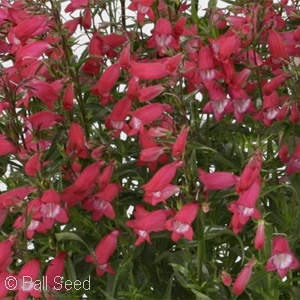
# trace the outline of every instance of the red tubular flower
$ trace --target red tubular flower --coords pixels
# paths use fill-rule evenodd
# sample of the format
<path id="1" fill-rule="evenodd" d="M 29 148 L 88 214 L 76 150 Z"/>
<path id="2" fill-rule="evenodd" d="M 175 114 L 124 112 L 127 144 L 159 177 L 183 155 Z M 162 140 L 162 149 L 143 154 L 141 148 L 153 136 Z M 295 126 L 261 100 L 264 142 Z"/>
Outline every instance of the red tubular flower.
<path id="1" fill-rule="evenodd" d="M 11 106 L 10 102 L 9 102 L 5 100 L 4 101 L 0 101 L 0 114 L 1 116 L 2 112 L 10 108 L 11 108 Z"/>
<path id="2" fill-rule="evenodd" d="M 131 0 L 131 2 L 127 9 L 129 9 L 133 11 L 137 11 L 137 21 L 140 25 L 142 24 L 144 20 L 146 15 L 153 21 L 155 20 L 155 15 L 151 7 L 154 2 L 154 0 Z"/>
<path id="3" fill-rule="evenodd" d="M 159 85 L 155 85 L 143 88 L 139 90 L 138 97 L 139 101 L 142 102 L 150 101 L 160 95 L 165 89 L 162 85 L 158 84 Z"/>
<path id="4" fill-rule="evenodd" d="M 131 108 L 132 102 L 130 98 L 128 97 L 124 97 L 124 98 L 118 101 L 114 106 L 112 111 L 110 115 L 105 118 L 105 124 L 108 129 L 111 129 L 115 131 L 114 137 L 118 137 L 122 131 L 126 133 L 127 133 L 131 130 L 130 129 L 128 125 L 125 121 L 126 117 L 129 115 Z"/>
<path id="5" fill-rule="evenodd" d="M 229 85 L 229 93 L 232 100 L 225 108 L 225 113 L 229 114 L 230 113 L 234 112 L 235 117 L 238 122 L 242 122 L 243 118 L 246 113 L 254 113 L 255 111 L 255 107 L 251 99 L 248 95 L 244 89 L 237 87 L 234 85 Z"/>
<path id="6" fill-rule="evenodd" d="M 172 111 L 172 107 L 170 105 L 158 103 L 153 103 L 140 108 L 130 113 L 132 117 L 129 124 L 132 128 L 132 130 L 127 134 L 132 135 L 133 135 L 142 130 L 144 125 L 146 125 L 158 119 L 162 116 L 164 112 L 170 112 Z"/>
<path id="7" fill-rule="evenodd" d="M 222 66 L 227 67 L 228 65 L 232 65 L 234 73 L 233 75 L 234 75 L 232 79 L 229 80 L 229 84 L 230 82 L 233 86 L 243 88 L 247 83 L 247 81 L 251 73 L 251 70 L 247 68 L 246 68 L 239 72 L 235 72 L 234 66 L 231 64 L 222 64 Z"/>
<path id="8" fill-rule="evenodd" d="M 101 101 L 102 105 L 106 105 L 108 101 L 110 98 L 110 93 L 112 89 L 116 83 L 120 75 L 120 67 L 119 63 L 114 63 L 114 64 L 107 68 L 103 73 L 96 84 L 92 89 L 93 93 L 101 96 Z"/>
<path id="9" fill-rule="evenodd" d="M 218 29 L 222 30 L 226 28 L 227 24 L 226 20 L 225 19 L 225 15 L 222 10 L 217 8 L 217 10 L 213 12 L 212 16 L 211 17 L 211 21 Z"/>
<path id="10" fill-rule="evenodd" d="M 101 160 L 104 153 L 106 149 L 106 147 L 102 145 L 100 146 L 99 146 L 93 149 L 92 154 L 91 152 L 91 157 L 96 161 L 97 161 Z"/>
<path id="11" fill-rule="evenodd" d="M 182 166 L 184 162 L 180 161 L 176 161 L 174 162 L 166 165 L 159 169 L 150 180 L 149 182 L 142 186 L 142 187 L 145 191 L 146 192 L 156 192 L 160 191 L 168 185 L 173 179 L 176 173 L 177 168 Z"/>
<path id="12" fill-rule="evenodd" d="M 8 140 L 5 134 L 0 134 L 0 156 L 3 156 L 12 153 L 16 153 L 17 148 L 16 148 L 14 144 Z"/>
<path id="13" fill-rule="evenodd" d="M 204 106 L 203 111 L 205 113 L 213 113 L 215 118 L 218 122 L 220 122 L 222 118 L 225 111 L 225 108 L 229 102 L 229 100 L 227 97 L 225 92 L 221 86 L 221 85 L 214 81 L 207 81 L 206 80 L 205 85 L 208 90 L 208 92 L 210 97 L 210 101 Z"/>
<path id="14" fill-rule="evenodd" d="M 62 201 L 66 201 L 69 207 L 75 205 L 83 200 L 87 197 L 91 196 L 96 183 L 99 176 L 99 170 L 103 163 L 101 160 L 87 166 L 81 173 L 74 183 L 63 190 L 60 196 Z"/>
<path id="15" fill-rule="evenodd" d="M 254 241 L 254 247 L 259 250 L 263 248 L 265 244 L 265 224 L 264 220 L 259 220 L 257 229 Z"/>
<path id="16" fill-rule="evenodd" d="M 11 190 L 0 195 L 0 208 L 12 208 L 12 207 L 21 205 L 24 200 L 28 195 L 36 190 L 36 188 L 32 186 L 33 187 L 19 187 L 15 189 Z"/>
<path id="17" fill-rule="evenodd" d="M 37 259 L 33 259 L 23 265 L 20 271 L 16 277 L 18 283 L 17 288 L 18 292 L 16 296 L 16 299 L 21 300 L 27 300 L 29 295 L 32 297 L 37 298 L 41 298 L 41 292 L 35 284 L 33 284 L 36 280 L 38 276 L 40 269 L 40 263 Z"/>
<path id="18" fill-rule="evenodd" d="M 83 203 L 83 208 L 84 208 L 89 211 L 92 211 L 92 219 L 95 221 L 99 221 L 103 216 L 104 215 L 109 218 L 113 218 L 115 217 L 115 213 L 112 205 L 111 204 L 112 200 L 116 197 L 120 189 L 119 185 L 115 183 L 110 183 L 107 185 L 100 191 Z"/>
<path id="19" fill-rule="evenodd" d="M 96 265 L 96 272 L 99 277 L 103 276 L 105 272 L 110 272 L 108 273 L 114 274 L 114 271 L 111 267 L 108 262 L 110 258 L 114 252 L 116 248 L 117 242 L 117 237 L 119 236 L 120 232 L 117 230 L 113 230 L 112 232 L 103 237 L 104 238 L 100 241 L 95 250 L 95 254 L 86 256 L 85 261 L 88 262 L 92 263 Z"/>
<path id="20" fill-rule="evenodd" d="M 157 147 L 152 147 L 144 149 L 141 151 L 139 159 L 143 162 L 156 162 L 161 155 L 165 152 L 165 147 L 159 146 L 155 146 Z"/>
<path id="21" fill-rule="evenodd" d="M 300 25 L 299 25 L 296 30 L 295 30 L 293 34 L 294 40 L 299 41 L 300 41 Z"/>
<path id="22" fill-rule="evenodd" d="M 35 36 L 41 34 L 47 30 L 48 16 L 49 15 L 34 15 L 21 22 L 14 28 L 14 32 L 17 39 L 25 41 L 30 38 Z"/>
<path id="23" fill-rule="evenodd" d="M 56 82 L 51 83 L 51 84 L 45 81 L 38 79 L 32 79 L 30 82 L 30 90 L 34 96 L 35 96 L 48 106 L 49 109 L 54 109 L 54 101 L 58 100 L 60 91 L 62 87 Z"/>
<path id="24" fill-rule="evenodd" d="M 248 264 L 244 266 L 240 273 L 238 275 L 236 280 L 233 285 L 233 289 L 232 292 L 236 295 L 241 295 L 244 291 L 250 279 L 252 272 L 253 267 L 256 263 L 256 261 L 254 258 L 250 260 Z"/>
<path id="25" fill-rule="evenodd" d="M 127 97 L 132 100 L 136 99 L 138 97 L 139 87 L 140 89 L 139 82 L 139 78 L 135 76 L 132 76 L 128 82 L 128 86 L 126 94 Z"/>
<path id="26" fill-rule="evenodd" d="M 136 76 L 137 77 L 141 80 L 153 80 L 160 79 L 170 74 L 166 68 L 166 67 L 165 63 L 161 62 L 138 63 L 134 61 L 131 61 L 130 64 L 129 72 L 130 72 L 132 76 Z"/>
<path id="27" fill-rule="evenodd" d="M 208 173 L 206 172 L 202 169 L 198 169 L 199 179 L 204 185 L 208 190 L 220 190 L 228 188 L 234 185 L 238 182 L 239 178 L 239 177 L 231 173 L 227 172 L 220 172 Z"/>
<path id="28" fill-rule="evenodd" d="M 270 81 L 263 86 L 263 94 L 266 95 L 270 95 L 288 78 L 288 75 L 284 73 L 283 73 L 281 74 L 280 74 L 271 79 Z"/>
<path id="29" fill-rule="evenodd" d="M 20 215 L 15 221 L 13 225 L 15 229 L 24 229 L 26 226 L 26 235 L 27 239 L 32 239 L 35 233 L 36 232 L 41 233 L 43 234 L 47 232 L 47 230 L 41 220 L 41 216 L 42 216 L 40 211 L 41 205 L 40 199 L 38 198 L 34 198 L 36 199 L 31 200 L 27 206 L 26 211 L 26 215 Z M 29 219 L 30 223 L 28 224 Z M 29 218 L 30 215 L 30 220 Z"/>
<path id="30" fill-rule="evenodd" d="M 169 216 L 173 215 L 173 210 L 169 209 L 162 209 L 151 212 L 147 212 L 142 205 L 136 205 L 135 208 L 134 215 L 135 219 L 126 221 L 126 226 L 133 228 L 135 232 L 138 236 L 138 238 L 135 243 L 136 247 L 146 241 L 151 244 L 150 235 L 148 235 L 152 232 L 156 232 L 163 231 L 166 220 Z"/>
<path id="31" fill-rule="evenodd" d="M 290 119 L 292 123 L 297 124 L 300 119 L 300 113 L 298 104 L 295 100 L 292 104 L 292 106 L 290 112 Z"/>
<path id="32" fill-rule="evenodd" d="M 116 163 L 115 161 L 111 161 L 104 169 L 101 173 L 98 179 L 98 182 L 99 186 L 103 188 L 104 187 L 109 184 L 109 182 L 113 173 Z"/>
<path id="33" fill-rule="evenodd" d="M 96 162 L 87 166 L 82 172 L 79 177 L 78 177 L 74 183 L 74 186 L 78 192 L 81 191 L 85 191 L 92 187 L 96 182 L 98 178 L 100 169 L 101 165 L 102 167 L 103 162 L 99 161 L 101 162 Z"/>
<path id="34" fill-rule="evenodd" d="M 247 76 L 245 79 L 245 74 L 247 74 L 247 71 L 246 73 L 244 72 L 249 70 L 248 69 L 244 69 L 244 70 L 238 73 L 236 73 L 235 67 L 233 62 L 230 60 L 231 61 L 221 63 L 221 67 L 224 78 L 225 83 L 234 85 L 235 88 L 242 87 L 242 86 L 245 82 L 247 78 Z"/>
<path id="35" fill-rule="evenodd" d="M 56 256 L 49 264 L 46 271 L 45 276 L 45 277 L 47 281 L 47 286 L 51 289 L 55 291 L 59 291 L 59 288 L 63 288 L 58 280 L 63 274 L 64 272 L 64 262 L 67 257 L 67 253 L 63 252 L 59 252 Z"/>
<path id="36" fill-rule="evenodd" d="M 122 69 L 127 69 L 129 67 L 130 57 L 131 59 L 130 50 L 130 45 L 129 43 L 125 45 L 121 53 L 120 52 L 119 60 L 119 64 Z"/>
<path id="37" fill-rule="evenodd" d="M 187 18 L 183 16 L 180 16 L 176 21 L 173 27 L 174 35 L 175 38 L 177 39 L 183 34 L 186 27 Z"/>
<path id="38" fill-rule="evenodd" d="M 254 120 L 263 120 L 264 125 L 269 126 L 271 125 L 273 120 L 276 118 L 278 113 L 280 100 L 279 99 L 278 93 L 275 91 L 269 95 L 265 95 L 263 98 L 263 107 L 258 114 L 254 116 Z"/>
<path id="39" fill-rule="evenodd" d="M 286 163 L 289 161 L 289 157 L 288 155 L 289 153 L 288 148 L 288 144 L 286 143 L 284 143 L 280 148 L 278 152 L 278 156 L 281 162 Z"/>
<path id="40" fill-rule="evenodd" d="M 17 281 L 17 279 L 16 277 L 11 274 L 13 273 L 5 272 L 1 272 L 0 275 L 0 299 L 6 299 L 4 300 L 12 299 L 5 296 L 13 289 L 8 289 L 7 287 L 6 280 L 9 276 L 13 276 Z"/>
<path id="41" fill-rule="evenodd" d="M 258 219 L 262 217 L 259 212 L 255 207 L 256 202 L 258 198 L 260 191 L 260 180 L 258 177 L 252 184 L 249 189 L 243 192 L 237 201 L 229 204 L 227 209 L 234 214 L 230 223 L 230 227 L 232 227 L 234 233 L 238 233 L 242 230 L 244 225 L 247 223 L 250 218 Z"/>
<path id="42" fill-rule="evenodd" d="M 71 13 L 75 11 L 75 10 L 82 9 L 88 5 L 88 0 L 71 0 L 71 3 L 68 4 L 65 9 L 65 13 Z"/>
<path id="43" fill-rule="evenodd" d="M 60 197 L 58 193 L 54 190 L 49 189 L 44 192 L 41 198 L 40 215 L 41 213 L 42 221 L 46 229 L 51 229 L 56 220 L 57 221 L 61 223 L 67 223 L 69 219 L 65 209 L 62 208 L 60 202 Z"/>
<path id="44" fill-rule="evenodd" d="M 12 249 L 13 243 L 13 242 L 8 239 L 1 242 L 0 243 L 0 251 L 1 255 L 0 260 L 0 273 L 5 272 L 9 266 L 12 261 L 13 253 Z"/>
<path id="45" fill-rule="evenodd" d="M 33 62 L 36 60 L 49 49 L 51 48 L 50 44 L 48 42 L 42 41 L 34 41 L 24 46 L 19 49 L 18 50 L 16 54 L 16 61 L 15 65 L 19 67 L 24 66 Z"/>
<path id="46" fill-rule="evenodd" d="M 232 279 L 230 275 L 230 274 L 225 271 L 222 271 L 221 275 L 222 277 L 222 281 L 225 286 L 230 286 L 232 283 Z"/>
<path id="47" fill-rule="evenodd" d="M 139 143 L 141 147 L 142 151 L 141 151 L 139 159 L 137 163 L 138 166 L 142 166 L 146 164 L 148 164 L 149 170 L 152 172 L 156 170 L 158 161 L 159 162 L 164 164 L 169 161 L 169 157 L 168 155 L 164 153 L 166 149 L 165 147 L 160 147 L 152 136 L 150 136 L 149 132 L 145 130 L 142 127 L 142 129 L 139 133 Z"/>
<path id="48" fill-rule="evenodd" d="M 86 6 L 86 7 L 83 14 L 82 21 L 82 25 L 86 30 L 90 28 L 91 27 L 92 19 L 92 15 L 90 6 Z"/>
<path id="49" fill-rule="evenodd" d="M 101 62 L 102 60 L 102 56 L 104 55 L 102 47 L 103 42 L 102 41 L 100 36 L 97 31 L 95 31 L 92 36 L 88 46 L 89 54 L 93 57 L 92 60 L 96 62 Z"/>
<path id="50" fill-rule="evenodd" d="M 161 56 L 165 55 L 169 48 L 170 49 L 179 50 L 179 44 L 175 39 L 172 33 L 172 25 L 169 20 L 164 18 L 160 18 L 156 23 L 153 31 L 153 36 L 148 39 L 147 46 L 150 48 L 156 48 Z"/>
<path id="51" fill-rule="evenodd" d="M 84 133 L 82 128 L 79 123 L 73 122 L 70 128 L 68 138 L 68 144 L 67 148 L 66 153 L 69 154 L 73 151 L 74 151 L 74 155 L 79 157 L 82 158 L 87 158 L 89 153 L 86 146 L 85 141 Z"/>
<path id="52" fill-rule="evenodd" d="M 200 74 L 201 81 L 203 82 L 207 81 L 221 78 L 222 76 L 218 70 L 216 68 L 218 63 L 214 56 L 214 54 L 212 50 L 209 46 L 206 46 L 201 48 L 199 52 L 198 63 L 198 67 Z"/>
<path id="53" fill-rule="evenodd" d="M 210 42 L 214 51 L 215 55 L 218 56 L 219 60 L 224 63 L 228 62 L 230 56 L 239 48 L 240 44 L 239 38 L 236 34 L 231 36 L 221 36 L 216 40 L 210 40 Z"/>
<path id="54" fill-rule="evenodd" d="M 183 58 L 183 54 L 179 53 L 175 55 L 168 58 L 165 62 L 165 67 L 168 72 L 173 75 L 174 73 L 178 68 Z M 175 74 L 176 76 L 176 73 Z"/>
<path id="55" fill-rule="evenodd" d="M 77 18 L 71 19 L 63 23 L 63 26 L 66 30 L 68 34 L 68 37 L 70 37 L 76 32 L 77 28 L 80 23 L 81 20 L 78 16 Z M 59 53 L 62 53 L 64 56 L 63 52 L 64 54 L 63 50 L 62 52 Z"/>
<path id="56" fill-rule="evenodd" d="M 286 174 L 290 175 L 300 171 L 300 140 L 297 144 L 295 149 L 293 153 L 289 159 L 286 168 Z"/>
<path id="57" fill-rule="evenodd" d="M 37 174 L 41 169 L 41 161 L 40 163 L 41 154 L 39 153 L 35 153 L 26 163 L 24 169 L 25 169 L 25 173 L 30 176 L 35 177 L 37 176 Z"/>
<path id="58" fill-rule="evenodd" d="M 257 150 L 244 169 L 240 177 L 240 179 L 236 186 L 236 190 L 239 194 L 248 189 L 256 180 L 259 176 L 262 165 L 262 156 L 261 151 Z"/>
<path id="59" fill-rule="evenodd" d="M 190 241 L 193 239 L 193 230 L 191 224 L 194 220 L 196 217 L 199 208 L 199 204 L 195 202 L 191 203 L 189 203 L 182 206 L 182 207 L 177 213 L 174 217 L 166 221 L 165 226 L 166 230 L 172 231 L 172 234 L 171 239 L 176 242 L 183 236 L 185 238 Z"/>
<path id="60" fill-rule="evenodd" d="M 54 125 L 63 121 L 63 119 L 61 115 L 54 113 L 50 111 L 43 111 L 34 114 L 26 118 L 26 122 L 27 120 L 31 125 L 33 129 L 38 130 L 44 130 L 49 128 L 50 127 L 54 126 Z"/>
<path id="61" fill-rule="evenodd" d="M 170 135 L 171 131 L 167 129 L 162 127 L 157 126 L 153 127 L 155 126 L 151 127 L 148 131 L 149 136 L 155 138 L 161 137 L 165 137 L 169 135 Z"/>
<path id="62" fill-rule="evenodd" d="M 283 236 L 275 236 L 273 239 L 271 256 L 267 262 L 266 269 L 268 271 L 273 271 L 277 270 L 278 275 L 282 278 L 287 274 L 289 270 L 294 270 L 299 268 L 300 266 L 299 262 L 295 256 L 290 250 L 290 248 L 287 239 Z"/>
<path id="63" fill-rule="evenodd" d="M 74 102 L 74 93 L 73 89 L 74 85 L 73 83 L 69 83 L 64 93 L 63 98 L 63 108 L 66 110 L 71 110 L 73 108 Z"/>
<path id="64" fill-rule="evenodd" d="M 128 41 L 127 34 L 124 34 L 112 33 L 110 34 L 104 35 L 100 37 L 100 38 L 102 42 L 101 46 L 103 54 L 104 55 L 108 55 L 106 56 L 110 58 L 114 58 L 117 56 L 117 52 L 114 51 L 114 49 L 119 48 L 121 48 L 123 44 L 127 41 Z"/>
<path id="65" fill-rule="evenodd" d="M 166 204 L 166 200 L 174 195 L 179 192 L 180 192 L 180 188 L 176 185 L 168 184 L 162 190 L 154 192 L 152 191 L 146 191 L 144 197 L 144 201 L 154 206 L 158 203 L 162 202 L 162 203 Z"/>
<path id="66" fill-rule="evenodd" d="M 177 158 L 180 158 L 185 150 L 186 142 L 187 141 L 188 129 L 187 127 L 184 127 L 178 136 L 172 148 L 172 155 Z"/>
<path id="67" fill-rule="evenodd" d="M 276 61 L 280 60 L 280 62 L 283 60 L 288 60 L 289 58 L 286 52 L 285 45 L 284 47 L 283 41 L 279 34 L 273 29 L 270 29 L 269 31 L 268 44 L 272 59 Z"/>

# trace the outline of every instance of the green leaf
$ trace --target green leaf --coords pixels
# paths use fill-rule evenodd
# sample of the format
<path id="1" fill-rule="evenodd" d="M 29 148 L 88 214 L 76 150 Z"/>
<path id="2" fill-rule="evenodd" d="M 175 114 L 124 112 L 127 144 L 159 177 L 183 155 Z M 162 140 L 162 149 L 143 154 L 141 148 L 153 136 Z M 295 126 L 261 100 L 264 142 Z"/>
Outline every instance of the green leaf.
<path id="1" fill-rule="evenodd" d="M 100 287 L 100 290 L 106 298 L 104 299 L 109 300 L 117 300 L 117 299 L 111 296 L 106 292 L 102 289 Z"/>
<path id="2" fill-rule="evenodd" d="M 221 163 L 225 166 L 230 169 L 236 170 L 236 171 L 240 170 L 240 166 L 239 166 L 236 164 L 235 164 L 221 154 L 222 153 L 217 152 L 216 153 L 213 159 Z"/>
<path id="3" fill-rule="evenodd" d="M 192 141 L 188 141 L 187 145 L 189 148 L 203 150 L 210 151 L 216 153 L 217 151 L 215 149 L 211 148 L 199 143 L 200 142 Z"/>
<path id="4" fill-rule="evenodd" d="M 172 287 L 174 276 L 174 274 L 172 274 L 168 282 L 168 283 L 165 294 L 164 295 L 162 299 L 163 300 L 167 300 L 172 299 Z"/>
<path id="5" fill-rule="evenodd" d="M 112 266 L 115 271 L 115 275 L 108 274 L 107 281 L 106 289 L 106 293 L 110 295 L 116 295 L 118 285 L 127 280 L 128 278 L 128 273 L 129 275 L 132 270 L 133 266 L 133 264 L 131 260 L 118 260 L 114 262 L 113 266 Z"/>
<path id="6" fill-rule="evenodd" d="M 294 287 L 296 286 L 292 287 L 291 288 L 290 293 L 293 298 L 296 299 L 300 299 L 300 288 L 298 287 Z M 299 283 L 299 279 L 298 277 L 298 281 Z"/>
<path id="7" fill-rule="evenodd" d="M 217 6 L 217 0 L 209 0 L 208 3 L 208 8 L 210 8 L 215 9 Z"/>
<path id="8" fill-rule="evenodd" d="M 224 2 L 232 5 L 236 5 L 236 1 L 230 0 L 221 0 Z"/>
<path id="9" fill-rule="evenodd" d="M 196 152 L 194 148 L 191 152 L 189 160 L 189 168 L 191 172 L 191 177 L 193 177 L 189 179 L 193 182 L 196 180 L 197 180 L 198 176 L 197 167 L 198 169 L 197 163 Z"/>
<path id="10" fill-rule="evenodd" d="M 199 300 L 212 300 L 211 298 L 198 291 L 194 289 L 192 289 L 192 292 L 196 295 L 196 299 Z"/>
<path id="11" fill-rule="evenodd" d="M 58 130 L 56 134 L 53 139 L 52 139 L 50 148 L 48 149 L 44 158 L 44 162 L 45 161 L 51 160 L 52 155 L 54 155 L 54 157 L 56 153 L 56 156 L 58 152 L 57 149 L 57 144 L 63 143 L 63 141 L 64 137 L 65 137 L 63 132 Z"/>
<path id="12" fill-rule="evenodd" d="M 74 266 L 70 257 L 68 257 L 67 262 L 67 266 L 69 278 L 72 282 L 74 282 L 78 279 L 77 278 L 76 272 Z"/>
<path id="13" fill-rule="evenodd" d="M 10 163 L 9 160 L 9 158 L 7 157 L 1 157 L 0 160 L 0 177 L 3 177 L 6 172 L 8 164 Z"/>
<path id="14" fill-rule="evenodd" d="M 91 253 L 92 251 L 88 245 L 86 243 L 80 236 L 73 232 L 59 232 L 61 233 L 56 233 L 55 236 L 58 242 L 60 242 L 64 240 L 77 241 L 83 243 Z"/>

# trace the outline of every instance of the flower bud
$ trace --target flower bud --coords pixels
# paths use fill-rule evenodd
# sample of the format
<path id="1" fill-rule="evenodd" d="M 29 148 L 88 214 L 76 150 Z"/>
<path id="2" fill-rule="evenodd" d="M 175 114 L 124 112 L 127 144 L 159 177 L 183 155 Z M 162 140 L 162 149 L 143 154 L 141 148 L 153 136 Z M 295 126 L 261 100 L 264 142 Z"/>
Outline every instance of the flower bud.
<path id="1" fill-rule="evenodd" d="M 223 284 L 226 286 L 230 286 L 232 283 L 232 279 L 230 275 L 230 274 L 225 271 L 222 271 L 221 275 Z"/>
<path id="2" fill-rule="evenodd" d="M 258 225 L 254 242 L 254 247 L 259 250 L 263 248 L 265 244 L 265 235 L 264 224 L 264 220 L 259 220 Z"/>

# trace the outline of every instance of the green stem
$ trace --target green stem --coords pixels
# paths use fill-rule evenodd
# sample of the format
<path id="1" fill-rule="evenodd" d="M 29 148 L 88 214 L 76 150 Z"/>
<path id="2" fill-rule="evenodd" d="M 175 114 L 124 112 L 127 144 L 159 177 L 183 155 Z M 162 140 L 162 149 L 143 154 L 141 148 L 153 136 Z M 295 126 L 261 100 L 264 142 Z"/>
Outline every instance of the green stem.
<path id="1" fill-rule="evenodd" d="M 61 20 L 60 17 L 60 13 L 55 5 L 52 0 L 50 2 L 52 6 L 54 19 L 58 27 L 58 30 L 61 37 L 62 46 L 65 56 L 66 60 L 65 61 L 67 73 L 68 75 L 74 83 L 74 90 L 78 100 L 79 111 L 80 111 L 82 119 L 82 123 L 85 133 L 86 138 L 88 139 L 89 137 L 89 128 L 86 116 L 86 113 L 84 100 L 82 95 L 81 84 L 80 84 L 78 76 L 74 68 L 74 63 L 73 63 L 71 58 L 73 54 L 71 47 L 68 44 L 68 38 L 66 34 L 66 33 L 61 30 L 62 26 Z"/>
<path id="2" fill-rule="evenodd" d="M 197 218 L 197 224 L 196 224 L 198 236 L 197 255 L 198 266 L 197 269 L 197 280 L 200 284 L 202 280 L 202 272 L 203 264 L 206 258 L 205 257 L 205 239 L 204 234 L 205 224 L 204 215 L 202 211 L 199 211 Z"/>
<path id="3" fill-rule="evenodd" d="M 121 4 L 121 17 L 122 25 L 125 30 L 126 27 L 126 15 L 125 4 L 125 0 L 120 0 Z"/>
<path id="4" fill-rule="evenodd" d="M 191 10 L 193 22 L 194 21 L 196 24 L 199 18 L 198 15 L 198 4 L 199 6 L 198 0 L 192 0 Z"/>

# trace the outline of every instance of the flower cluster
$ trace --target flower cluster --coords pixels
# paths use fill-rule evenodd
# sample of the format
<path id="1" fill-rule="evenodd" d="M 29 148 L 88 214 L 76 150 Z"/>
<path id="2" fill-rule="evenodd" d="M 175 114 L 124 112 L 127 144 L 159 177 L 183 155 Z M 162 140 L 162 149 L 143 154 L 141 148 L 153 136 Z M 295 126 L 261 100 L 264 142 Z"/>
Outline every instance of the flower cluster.
<path id="1" fill-rule="evenodd" d="M 0 196 L 0 298 L 14 296 L 18 299 L 37 298 L 82 297 L 82 291 L 56 290 L 61 283 L 55 279 L 83 280 L 92 273 L 92 290 L 83 293 L 91 298 L 172 298 L 176 292 L 179 298 L 208 297 L 212 299 L 241 294 L 248 288 L 249 294 L 271 298 L 278 292 L 264 291 L 270 281 L 259 275 L 255 286 L 251 285 L 251 274 L 277 271 L 279 276 L 273 276 L 275 290 L 285 284 L 289 296 L 299 292 L 293 284 L 299 275 L 298 246 L 300 183 L 300 142 L 299 138 L 300 106 L 299 98 L 300 14 L 298 1 L 239 1 L 221 10 L 213 0 L 206 10 L 200 10 L 198 1 L 139 0 L 106 2 L 89 0 L 49 1 L 2 0 L 0 8 L 0 53 L 1 61 L 0 94 L 0 179 L 4 190 Z M 45 276 L 47 283 L 46 290 L 24 282 L 24 276 L 29 276 L 33 282 Z M 18 284 L 11 288 L 3 283 L 8 276 Z M 279 290 L 280 298 L 288 296 Z"/>

